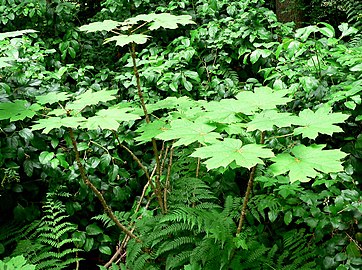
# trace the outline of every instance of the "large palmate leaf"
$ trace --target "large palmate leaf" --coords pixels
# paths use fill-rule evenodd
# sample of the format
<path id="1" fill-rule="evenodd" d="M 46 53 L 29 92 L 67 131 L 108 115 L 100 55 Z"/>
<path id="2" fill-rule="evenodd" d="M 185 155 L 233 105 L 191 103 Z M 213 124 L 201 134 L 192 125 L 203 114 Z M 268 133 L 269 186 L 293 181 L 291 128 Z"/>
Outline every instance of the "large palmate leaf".
<path id="1" fill-rule="evenodd" d="M 107 108 L 109 109 L 104 109 L 97 112 L 96 116 L 90 117 L 80 125 L 81 128 L 85 128 L 89 130 L 92 130 L 100 128 L 102 129 L 117 130 L 121 122 L 129 121 L 134 120 L 140 119 L 139 115 L 129 112 L 133 108 Z"/>
<path id="2" fill-rule="evenodd" d="M 219 133 L 211 132 L 216 129 L 216 127 L 200 122 L 194 122 L 184 119 L 178 119 L 171 122 L 171 127 L 167 130 L 163 132 L 155 137 L 162 140 L 171 140 L 180 139 L 174 143 L 174 146 L 184 145 L 188 145 L 192 143 L 197 141 L 203 144 L 209 143 L 213 143 L 217 142 L 217 139 L 222 137 Z"/>
<path id="3" fill-rule="evenodd" d="M 238 113 L 251 114 L 251 112 L 248 103 L 240 100 L 230 99 L 224 99 L 220 101 L 212 101 L 204 105 L 207 111 L 204 117 L 213 121 L 226 124 L 234 123 L 240 121 L 240 117 L 235 116 Z"/>
<path id="4" fill-rule="evenodd" d="M 259 87 L 255 88 L 254 92 L 248 91 L 244 91 L 240 93 L 236 96 L 237 99 L 246 103 L 250 112 L 256 112 L 259 110 L 274 109 L 278 105 L 284 105 L 293 100 L 284 96 L 289 93 L 289 90 L 278 90 L 274 91 L 274 90 L 268 87 Z"/>
<path id="5" fill-rule="evenodd" d="M 268 168 L 276 175 L 283 174 L 289 172 L 289 177 L 291 182 L 299 181 L 306 182 L 317 176 L 318 172 L 329 173 L 343 171 L 343 167 L 340 160 L 344 158 L 347 155 L 339 150 L 322 150 L 326 145 L 314 145 L 309 146 L 301 145 L 296 146 L 291 150 L 291 154 L 287 153 L 282 153 L 271 159 L 274 163 Z"/>
<path id="6" fill-rule="evenodd" d="M 111 20 L 105 20 L 102 22 L 95 22 L 79 27 L 79 30 L 82 31 L 90 32 L 103 31 L 110 31 L 116 28 L 123 23 Z"/>
<path id="7" fill-rule="evenodd" d="M 27 33 L 33 33 L 38 32 L 38 31 L 30 29 L 26 29 L 28 30 L 24 30 L 14 31 L 10 32 L 0 33 L 0 40 L 2 40 L 6 38 L 11 38 L 23 35 Z"/>
<path id="8" fill-rule="evenodd" d="M 339 127 L 333 124 L 342 123 L 350 116 L 345 114 L 339 113 L 329 113 L 329 108 L 325 107 L 321 107 L 315 112 L 311 111 L 310 109 L 306 109 L 300 112 L 298 120 L 294 123 L 303 127 L 295 128 L 294 133 L 296 135 L 302 134 L 303 137 L 314 139 L 318 136 L 318 133 L 331 135 L 335 132 L 342 132 L 343 130 Z"/>
<path id="9" fill-rule="evenodd" d="M 144 143 L 149 142 L 154 138 L 165 130 L 169 129 L 171 127 L 165 121 L 161 120 L 156 120 L 154 121 L 149 123 L 145 123 L 136 130 L 139 134 L 140 132 L 142 134 L 134 139 L 140 143 Z"/>
<path id="10" fill-rule="evenodd" d="M 134 34 L 132 35 L 119 35 L 108 38 L 104 41 L 105 44 L 112 41 L 116 41 L 116 45 L 119 46 L 123 47 L 123 46 L 133 42 L 137 44 L 143 44 L 147 42 L 148 38 L 150 38 L 150 36 L 142 34 Z"/>
<path id="11" fill-rule="evenodd" d="M 178 16 L 167 13 L 162 13 L 158 14 L 153 13 L 149 14 L 142 14 L 132 18 L 126 20 L 125 23 L 128 24 L 136 24 L 142 21 L 150 22 L 151 23 L 149 29 L 150 30 L 155 30 L 161 28 L 171 29 L 175 29 L 178 28 L 178 24 L 184 25 L 189 24 L 195 24 L 191 19 L 193 18 L 192 17 L 188 15 L 180 15 Z"/>
<path id="12" fill-rule="evenodd" d="M 204 161 L 208 170 L 220 167 L 227 167 L 230 163 L 234 162 L 238 165 L 249 169 L 258 164 L 263 164 L 262 158 L 269 158 L 274 156 L 273 152 L 269 149 L 265 149 L 263 145 L 249 144 L 242 146 L 242 141 L 237 139 L 225 138 L 225 139 L 209 146 L 205 146 L 197 149 L 191 156 L 208 160 Z"/>
<path id="13" fill-rule="evenodd" d="M 112 100 L 116 98 L 117 97 L 113 96 L 117 94 L 117 90 L 103 90 L 95 92 L 91 91 L 93 90 L 89 90 L 84 93 L 76 97 L 76 100 L 66 105 L 66 109 L 79 111 L 88 106 L 92 105 L 96 105 L 100 102 L 106 102 Z"/>
<path id="14" fill-rule="evenodd" d="M 295 121 L 299 118 L 289 113 L 280 113 L 274 110 L 267 110 L 256 114 L 252 121 L 250 121 L 247 125 L 247 131 L 252 131 L 257 130 L 264 131 L 269 130 L 273 130 L 274 125 L 275 126 L 280 127 L 288 127 L 295 123 Z"/>
<path id="15" fill-rule="evenodd" d="M 39 96 L 36 97 L 36 98 L 38 102 L 39 103 L 43 105 L 46 104 L 52 104 L 57 102 L 64 101 L 68 100 L 71 96 L 71 94 L 65 92 L 61 92 L 55 93 L 52 92 L 45 95 Z"/>
<path id="16" fill-rule="evenodd" d="M 33 131 L 34 130 L 39 130 L 44 129 L 42 133 L 48 134 L 52 129 L 57 129 L 63 127 L 77 128 L 78 127 L 86 120 L 84 117 L 67 117 L 63 118 L 59 117 L 49 117 L 51 118 L 39 119 L 36 123 L 36 124 L 32 126 Z"/>
<path id="17" fill-rule="evenodd" d="M 35 115 L 37 111 L 41 110 L 43 107 L 36 103 L 31 105 L 25 100 L 16 100 L 13 102 L 8 102 L 0 103 L 0 120 L 10 119 L 11 123 L 13 121 L 23 120 L 26 118 L 31 118 Z"/>

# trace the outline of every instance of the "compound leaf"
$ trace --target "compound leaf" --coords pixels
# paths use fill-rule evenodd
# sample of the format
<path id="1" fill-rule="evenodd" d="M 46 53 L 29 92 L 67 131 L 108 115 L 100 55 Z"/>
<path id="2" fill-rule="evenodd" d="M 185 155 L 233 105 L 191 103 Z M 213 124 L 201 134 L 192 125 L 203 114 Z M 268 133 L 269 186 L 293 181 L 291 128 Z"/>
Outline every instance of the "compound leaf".
<path id="1" fill-rule="evenodd" d="M 261 158 L 269 158 L 274 156 L 273 152 L 269 149 L 265 149 L 263 145 L 252 144 L 248 144 L 242 147 L 242 141 L 237 139 L 226 138 L 222 141 L 220 141 L 212 145 L 199 148 L 190 156 L 204 159 L 208 159 L 204 162 L 209 170 L 220 167 L 227 167 L 230 163 L 234 162 L 238 165 L 249 169 L 258 164 L 264 164 Z"/>
<path id="2" fill-rule="evenodd" d="M 174 143 L 174 146 L 184 145 L 188 145 L 196 141 L 200 142 L 202 144 L 209 143 L 213 143 L 217 142 L 217 139 L 222 137 L 219 133 L 211 132 L 217 128 L 201 122 L 194 122 L 184 119 L 178 119 L 171 122 L 171 128 L 163 132 L 155 137 L 162 140 L 169 140 L 180 139 Z"/>
<path id="3" fill-rule="evenodd" d="M 282 153 L 271 159 L 274 163 L 269 167 L 275 176 L 289 172 L 289 177 L 291 182 L 299 181 L 306 182 L 317 176 L 318 172 L 329 173 L 343 171 L 343 167 L 340 160 L 347 155 L 339 150 L 322 150 L 326 145 L 317 145 L 315 144 L 310 146 L 300 145 L 296 146 L 291 150 L 291 154 L 287 153 Z"/>
<path id="4" fill-rule="evenodd" d="M 318 133 L 324 134 L 331 135 L 335 132 L 342 132 L 343 130 L 339 127 L 333 124 L 345 122 L 344 121 L 350 116 L 345 114 L 339 113 L 329 113 L 329 108 L 325 107 L 320 107 L 315 113 L 309 109 L 302 110 L 299 114 L 299 119 L 295 123 L 298 125 L 302 126 L 295 129 L 293 134 L 297 135 L 302 134 L 302 136 L 307 138 L 314 139 L 318 136 Z"/>

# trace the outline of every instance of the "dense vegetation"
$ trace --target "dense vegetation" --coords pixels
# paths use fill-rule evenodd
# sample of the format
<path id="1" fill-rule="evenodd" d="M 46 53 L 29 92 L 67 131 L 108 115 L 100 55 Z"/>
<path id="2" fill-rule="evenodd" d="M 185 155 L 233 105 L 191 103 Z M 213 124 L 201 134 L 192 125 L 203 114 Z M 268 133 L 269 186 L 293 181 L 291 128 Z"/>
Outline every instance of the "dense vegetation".
<path id="1" fill-rule="evenodd" d="M 302 25 L 277 20 L 278 1 L 248 0 L 177 1 L 69 0 L 5 0 L 0 2 L 0 119 L 0 269 L 189 269 L 361 269 L 362 265 L 362 103 L 362 5 L 360 1 L 292 1 L 304 16 Z"/>

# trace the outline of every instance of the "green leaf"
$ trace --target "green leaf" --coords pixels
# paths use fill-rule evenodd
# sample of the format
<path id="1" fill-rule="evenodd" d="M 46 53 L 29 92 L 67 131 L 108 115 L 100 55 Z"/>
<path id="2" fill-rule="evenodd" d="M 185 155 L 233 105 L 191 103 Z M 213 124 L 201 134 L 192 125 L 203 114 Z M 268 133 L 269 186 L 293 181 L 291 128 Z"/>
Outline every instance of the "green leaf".
<path id="1" fill-rule="evenodd" d="M 333 124 L 342 123 L 350 116 L 345 114 L 339 113 L 330 113 L 328 107 L 320 107 L 315 113 L 309 109 L 304 110 L 299 113 L 299 117 L 295 123 L 297 125 L 303 126 L 295 129 L 293 134 L 297 135 L 302 134 L 303 137 L 314 139 L 318 136 L 318 133 L 324 134 L 331 135 L 335 132 L 342 132 L 343 130 L 339 127 Z"/>
<path id="2" fill-rule="evenodd" d="M 242 141 L 237 139 L 227 138 L 222 141 L 220 141 L 212 145 L 199 148 L 190 156 L 194 157 L 198 157 L 204 159 L 208 159 L 204 162 L 208 169 L 208 170 L 221 167 L 227 167 L 230 163 L 235 162 L 239 166 L 244 167 L 249 169 L 258 164 L 264 164 L 261 158 L 269 158 L 274 156 L 273 152 L 269 149 L 265 149 L 263 145 L 252 144 L 248 144 L 242 147 Z"/>
<path id="3" fill-rule="evenodd" d="M 278 90 L 274 91 L 274 90 L 268 87 L 256 87 L 254 92 L 248 91 L 244 91 L 238 94 L 236 98 L 247 105 L 248 110 L 242 113 L 251 114 L 259 110 L 274 109 L 278 105 L 284 105 L 293 100 L 291 98 L 283 97 L 289 93 L 289 90 Z"/>
<path id="4" fill-rule="evenodd" d="M 86 227 L 86 231 L 88 235 L 95 235 L 102 234 L 103 232 L 103 231 L 99 226 L 94 223 L 92 224 L 91 224 Z"/>
<path id="5" fill-rule="evenodd" d="M 39 119 L 36 124 L 32 126 L 32 130 L 37 130 L 44 129 L 42 133 L 48 134 L 52 129 L 57 129 L 63 127 L 77 128 L 79 126 L 83 123 L 86 119 L 82 117 L 68 117 L 64 118 L 56 117 L 49 117 L 51 118 Z"/>
<path id="6" fill-rule="evenodd" d="M 79 111 L 88 106 L 92 105 L 96 105 L 100 102 L 105 102 L 116 99 L 115 95 L 117 94 L 117 90 L 103 90 L 95 92 L 91 91 L 93 90 L 89 90 L 84 93 L 78 96 L 77 96 L 76 100 L 72 102 L 67 104 L 66 109 Z"/>
<path id="7" fill-rule="evenodd" d="M 291 150 L 291 154 L 287 153 L 282 153 L 271 159 L 274 163 L 269 168 L 274 175 L 280 175 L 289 172 L 289 177 L 291 182 L 299 181 L 303 182 L 307 182 L 316 177 L 318 172 L 329 173 L 343 171 L 343 167 L 340 160 L 347 156 L 347 155 L 339 150 L 322 150 L 326 145 L 314 145 L 309 146 L 301 145 L 296 146 Z"/>
<path id="8" fill-rule="evenodd" d="M 10 123 L 11 122 L 19 120 L 23 120 L 26 118 L 31 118 L 35 115 L 37 111 L 41 110 L 43 107 L 37 104 L 36 103 L 29 106 L 29 103 L 25 100 L 16 100 L 13 102 L 8 102 L 0 103 L 0 120 L 10 119 Z"/>
<path id="9" fill-rule="evenodd" d="M 116 45 L 119 46 L 123 47 L 125 45 L 129 44 L 133 42 L 137 44 L 143 44 L 147 42 L 148 38 L 150 38 L 150 36 L 142 34 L 133 34 L 131 35 L 119 35 L 108 38 L 104 41 L 104 44 L 108 43 L 112 41 L 116 41 Z"/>
<path id="10" fill-rule="evenodd" d="M 43 151 L 39 156 L 39 160 L 41 164 L 46 164 L 50 162 L 53 158 L 55 154 L 53 152 Z"/>
<path id="11" fill-rule="evenodd" d="M 96 116 L 90 117 L 80 125 L 81 128 L 85 128 L 89 130 L 92 130 L 100 128 L 102 129 L 117 130 L 121 122 L 130 121 L 140 119 L 140 115 L 135 114 L 127 112 L 133 109 L 131 108 L 107 108 L 109 109 L 104 109 L 97 112 Z"/>
<path id="12" fill-rule="evenodd" d="M 52 92 L 42 96 L 37 96 L 36 98 L 39 104 L 43 104 L 41 105 L 48 104 L 52 104 L 57 102 L 64 101 L 68 100 L 71 96 L 71 94 L 64 92 L 60 92 L 56 93 Z"/>
<path id="13" fill-rule="evenodd" d="M 287 226 L 288 225 L 291 223 L 292 219 L 293 215 L 292 217 L 292 213 L 291 211 L 287 211 L 284 215 L 284 222 Z"/>
<path id="14" fill-rule="evenodd" d="M 211 132 L 216 129 L 216 127 L 203 123 L 198 122 L 194 122 L 184 119 L 178 119 L 171 122 L 171 128 L 163 132 L 155 137 L 162 140 L 172 140 L 179 139 L 173 146 L 188 145 L 196 141 L 197 141 L 204 145 L 204 144 L 209 143 L 215 143 L 221 136 L 219 133 Z"/>
<path id="15" fill-rule="evenodd" d="M 334 28 L 329 24 L 323 22 L 319 23 L 322 24 L 326 27 L 320 28 L 319 27 L 319 31 L 324 35 L 330 38 L 334 37 L 335 33 Z"/>
<path id="16" fill-rule="evenodd" d="M 23 35 L 27 33 L 33 33 L 38 32 L 38 31 L 30 29 L 25 30 L 15 31 L 10 32 L 0 33 L 0 40 L 2 40 L 6 38 L 11 38 Z"/>
<path id="17" fill-rule="evenodd" d="M 102 22 L 95 22 L 79 27 L 79 30 L 82 31 L 90 32 L 103 31 L 110 31 L 116 28 L 123 23 L 111 20 L 105 20 Z"/>
<path id="18" fill-rule="evenodd" d="M 175 29 L 178 28 L 178 24 L 184 25 L 189 24 L 195 24 L 191 19 L 193 18 L 192 17 L 188 15 L 180 15 L 178 16 L 167 13 L 163 13 L 159 14 L 152 13 L 150 14 L 142 14 L 137 16 L 133 18 L 127 19 L 124 24 L 136 24 L 140 21 L 144 21 L 149 22 L 151 23 L 149 29 L 150 30 L 155 30 L 161 28 L 171 29 Z"/>
<path id="19" fill-rule="evenodd" d="M 247 131 L 252 131 L 257 130 L 257 129 L 261 131 L 272 130 L 274 126 L 281 127 L 288 127 L 295 123 L 295 122 L 298 118 L 295 116 L 289 113 L 280 113 L 274 110 L 268 110 L 264 111 L 260 112 L 262 113 L 255 114 L 255 115 L 252 121 L 250 121 L 247 125 Z"/>
<path id="20" fill-rule="evenodd" d="M 137 132 L 142 134 L 134 139 L 140 143 L 144 143 L 149 142 L 158 135 L 164 130 L 170 129 L 170 125 L 166 124 L 166 122 L 161 120 L 156 120 L 150 123 L 146 123 L 139 127 L 136 131 Z"/>
<path id="21" fill-rule="evenodd" d="M 109 248 L 111 247 L 105 246 L 100 246 L 99 249 L 100 252 L 107 255 L 111 255 L 112 253 L 111 249 Z"/>
<path id="22" fill-rule="evenodd" d="M 348 23 L 342 23 L 342 24 L 338 26 L 338 28 L 342 33 L 342 34 L 340 38 L 344 38 L 343 37 L 351 35 L 357 33 L 358 31 L 357 29 L 353 27 L 349 27 L 348 24 Z"/>

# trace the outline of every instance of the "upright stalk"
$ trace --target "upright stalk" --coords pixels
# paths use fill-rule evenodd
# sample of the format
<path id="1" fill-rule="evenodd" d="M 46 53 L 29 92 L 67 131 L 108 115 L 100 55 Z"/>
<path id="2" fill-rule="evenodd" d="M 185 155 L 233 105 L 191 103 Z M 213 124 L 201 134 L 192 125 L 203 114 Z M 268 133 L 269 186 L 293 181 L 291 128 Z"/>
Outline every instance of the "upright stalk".
<path id="1" fill-rule="evenodd" d="M 155 183 L 156 187 L 154 191 L 156 195 L 162 213 L 164 213 L 164 207 L 162 195 L 161 185 L 160 181 L 161 175 L 161 165 L 157 146 L 156 141 L 153 137 L 152 140 L 152 146 L 156 163 L 156 172 Z M 136 46 L 134 42 L 133 42 L 131 46 L 131 54 L 133 66 L 133 70 L 136 78 L 137 89 L 143 111 L 145 116 L 145 120 L 147 124 L 151 122 L 149 116 L 144 100 L 143 93 L 141 89 L 141 86 L 139 73 L 137 68 L 136 59 L 136 52 L 135 48 Z"/>
<path id="2" fill-rule="evenodd" d="M 240 233 L 245 219 L 247 206 L 249 199 L 250 194 L 253 188 L 253 184 L 254 182 L 257 165 L 256 165 L 251 169 L 249 178 L 247 188 L 244 199 L 242 209 L 239 220 L 239 223 L 237 229 L 237 234 L 239 234 Z M 261 138 L 260 143 L 263 144 L 264 144 L 265 137 L 265 133 L 263 131 L 261 134 Z"/>
<path id="3" fill-rule="evenodd" d="M 128 229 L 123 225 L 122 225 L 109 206 L 105 200 L 102 194 L 91 182 L 87 176 L 84 168 L 81 162 L 81 161 L 74 134 L 72 129 L 70 127 L 68 130 L 73 146 L 75 154 L 76 161 L 83 181 L 93 192 L 97 197 L 101 203 L 105 211 L 110 218 L 115 222 L 116 226 L 120 228 L 125 234 L 131 238 L 135 238 L 139 243 L 141 241 Z"/>

